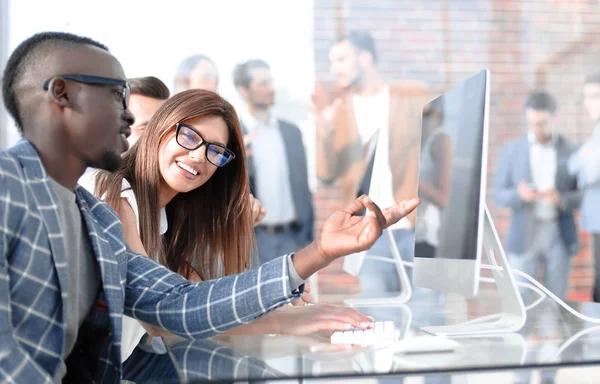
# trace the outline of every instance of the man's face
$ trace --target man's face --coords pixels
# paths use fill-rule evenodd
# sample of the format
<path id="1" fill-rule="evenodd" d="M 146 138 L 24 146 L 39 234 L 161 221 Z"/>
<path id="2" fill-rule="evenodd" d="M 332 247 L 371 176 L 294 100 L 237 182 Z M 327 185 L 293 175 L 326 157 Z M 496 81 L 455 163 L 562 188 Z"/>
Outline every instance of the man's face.
<path id="1" fill-rule="evenodd" d="M 266 68 L 254 68 L 249 71 L 250 78 L 252 79 L 248 90 L 248 98 L 247 102 L 254 107 L 260 109 L 266 109 L 274 104 L 274 87 L 273 80 L 271 76 L 270 69 Z"/>
<path id="2" fill-rule="evenodd" d="M 201 60 L 190 74 L 189 81 L 189 89 L 203 89 L 212 91 L 216 92 L 218 84 L 218 75 L 217 70 L 215 66 L 211 61 L 207 60 Z"/>
<path id="3" fill-rule="evenodd" d="M 600 83 L 586 83 L 583 88 L 584 104 L 586 109 L 590 117 L 596 122 L 600 121 Z"/>
<path id="4" fill-rule="evenodd" d="M 343 88 L 348 88 L 353 86 L 359 82 L 362 71 L 360 67 L 359 56 L 355 48 L 348 41 L 341 41 L 332 46 L 329 53 L 330 65 L 330 70 L 336 77 L 338 85 Z"/>
<path id="5" fill-rule="evenodd" d="M 137 94 L 132 94 L 130 100 L 129 109 L 133 114 L 135 118 L 135 122 L 131 127 L 131 135 L 127 138 L 130 148 L 137 141 L 145 129 L 149 121 L 156 112 L 165 101 Z"/>
<path id="6" fill-rule="evenodd" d="M 129 148 L 125 137 L 130 134 L 130 127 L 134 121 L 133 116 L 129 110 L 123 108 L 121 93 L 124 87 L 116 85 L 90 85 L 69 80 L 65 80 L 70 107 L 64 109 L 65 137 L 75 152 L 76 156 L 82 161 L 85 166 L 114 171 L 120 167 L 121 161 L 120 155 Z M 66 74 L 77 73 L 125 80 L 126 76 L 119 62 L 110 53 L 92 46 L 75 50 L 68 60 L 73 63 Z"/>
<path id="7" fill-rule="evenodd" d="M 537 141 L 541 143 L 545 143 L 549 141 L 551 137 L 552 133 L 552 121 L 553 115 L 549 111 L 530 109 L 532 108 L 527 108 L 525 112 L 525 117 L 528 130 L 533 133 Z"/>

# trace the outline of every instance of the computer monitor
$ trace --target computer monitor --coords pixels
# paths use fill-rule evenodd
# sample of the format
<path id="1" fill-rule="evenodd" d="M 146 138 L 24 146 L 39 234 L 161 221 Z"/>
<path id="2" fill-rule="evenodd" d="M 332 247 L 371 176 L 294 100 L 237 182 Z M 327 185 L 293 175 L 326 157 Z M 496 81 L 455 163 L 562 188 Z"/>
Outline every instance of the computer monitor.
<path id="1" fill-rule="evenodd" d="M 487 158 L 489 98 L 489 74 L 487 70 L 482 70 L 429 103 L 423 107 L 421 145 L 420 150 L 418 194 L 422 202 L 417 209 L 415 224 L 415 245 L 413 279 L 414 285 L 444 292 L 454 292 L 469 298 L 477 293 L 483 236 Z"/>

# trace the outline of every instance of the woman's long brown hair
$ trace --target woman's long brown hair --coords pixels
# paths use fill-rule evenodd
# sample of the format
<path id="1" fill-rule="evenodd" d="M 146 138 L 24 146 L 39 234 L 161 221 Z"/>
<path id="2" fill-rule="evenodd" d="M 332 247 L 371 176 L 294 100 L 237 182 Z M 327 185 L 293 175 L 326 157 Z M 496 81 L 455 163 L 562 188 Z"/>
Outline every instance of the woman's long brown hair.
<path id="1" fill-rule="evenodd" d="M 238 117 L 232 105 L 215 93 L 206 90 L 194 89 L 176 94 L 162 105 L 149 122 L 143 135 L 124 156 L 122 168 L 115 173 L 99 172 L 96 181 L 95 194 L 104 198 L 118 212 L 121 195 L 122 178 L 126 179 L 131 185 L 139 207 L 140 236 L 143 245 L 149 256 L 176 272 L 186 276 L 194 269 L 203 281 L 221 275 L 236 274 L 249 269 L 255 246 L 244 145 Z M 201 116 L 217 116 L 222 118 L 228 127 L 229 139 L 227 147 L 235 153 L 235 158 L 225 166 L 218 169 L 204 185 L 189 192 L 177 194 L 166 206 L 169 229 L 162 238 L 159 233 L 159 186 L 163 181 L 159 168 L 159 149 L 169 133 L 173 132 L 176 123 Z"/>

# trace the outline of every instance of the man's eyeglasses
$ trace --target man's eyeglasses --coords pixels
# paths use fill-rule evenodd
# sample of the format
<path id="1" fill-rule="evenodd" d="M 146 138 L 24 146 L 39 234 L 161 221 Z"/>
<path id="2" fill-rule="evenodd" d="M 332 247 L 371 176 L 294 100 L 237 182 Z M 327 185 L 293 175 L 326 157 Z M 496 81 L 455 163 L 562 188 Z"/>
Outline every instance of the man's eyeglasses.
<path id="1" fill-rule="evenodd" d="M 176 142 L 182 147 L 191 151 L 196 149 L 206 144 L 206 157 L 210 163 L 218 167 L 222 167 L 235 158 L 235 154 L 230 150 L 221 144 L 211 143 L 205 140 L 200 133 L 193 128 L 182 123 L 176 123 Z"/>
<path id="2" fill-rule="evenodd" d="M 123 87 L 123 91 L 119 92 L 121 101 L 124 109 L 128 108 L 130 96 L 130 88 L 126 80 L 118 79 L 90 75 L 70 74 L 66 75 L 62 75 L 56 76 L 66 80 L 70 80 L 85 84 L 96 85 L 118 85 Z M 43 90 L 48 90 L 49 84 L 52 79 L 48 79 L 43 85 Z"/>

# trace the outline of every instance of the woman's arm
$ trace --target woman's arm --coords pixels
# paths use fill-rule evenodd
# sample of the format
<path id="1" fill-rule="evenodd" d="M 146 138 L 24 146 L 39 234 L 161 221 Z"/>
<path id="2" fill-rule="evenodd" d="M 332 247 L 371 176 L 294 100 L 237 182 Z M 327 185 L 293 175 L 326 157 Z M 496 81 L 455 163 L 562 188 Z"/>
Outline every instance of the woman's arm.
<path id="1" fill-rule="evenodd" d="M 144 247 L 139 234 L 135 214 L 132 208 L 125 198 L 120 198 L 120 205 L 118 210 L 116 210 L 122 223 L 124 237 L 128 245 L 133 252 L 147 256 L 148 255 Z M 152 326 L 141 321 L 139 321 L 140 325 L 144 328 L 149 335 L 154 337 L 163 336 L 170 336 L 172 334 L 160 328 Z"/>

